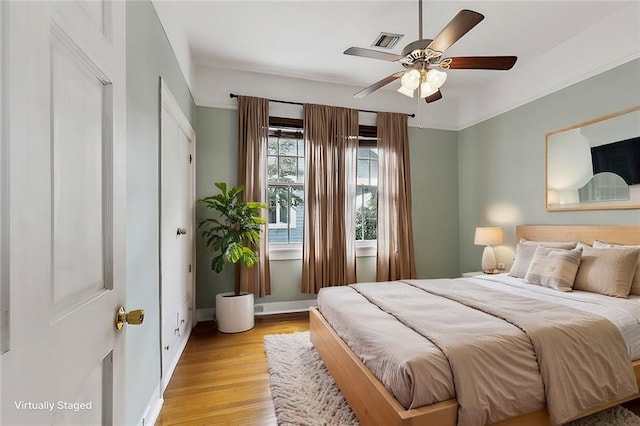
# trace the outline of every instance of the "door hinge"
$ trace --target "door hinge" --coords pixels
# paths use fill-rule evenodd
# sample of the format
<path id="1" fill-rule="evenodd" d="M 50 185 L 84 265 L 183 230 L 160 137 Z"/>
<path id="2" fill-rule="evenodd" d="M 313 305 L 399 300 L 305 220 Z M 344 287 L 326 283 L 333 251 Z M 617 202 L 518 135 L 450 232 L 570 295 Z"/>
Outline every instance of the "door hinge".
<path id="1" fill-rule="evenodd" d="M 192 271 L 192 266 L 193 265 L 189 264 L 188 271 L 190 274 Z"/>
<path id="2" fill-rule="evenodd" d="M 189 162 L 191 165 L 192 161 L 192 156 L 193 155 L 189 154 Z"/>

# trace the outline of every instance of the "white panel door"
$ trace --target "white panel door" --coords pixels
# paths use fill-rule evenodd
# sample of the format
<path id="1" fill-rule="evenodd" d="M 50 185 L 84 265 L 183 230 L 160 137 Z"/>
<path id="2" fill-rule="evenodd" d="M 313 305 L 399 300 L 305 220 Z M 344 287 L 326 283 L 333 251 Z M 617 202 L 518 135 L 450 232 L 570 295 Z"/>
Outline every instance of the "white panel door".
<path id="1" fill-rule="evenodd" d="M 195 204 L 194 173 L 194 155 L 195 133 L 165 84 L 161 80 L 161 261 L 162 377 L 163 390 L 165 389 L 185 345 L 193 323 L 194 310 L 192 310 L 194 289 L 193 269 Z"/>
<path id="2" fill-rule="evenodd" d="M 9 149 L 9 236 L 10 328 L 8 350 L 2 357 L 2 424 L 21 424 L 107 425 L 124 423 L 123 377 L 124 335 L 114 327 L 116 308 L 124 303 L 125 269 L 125 106 L 125 4 L 117 1 L 69 1 L 65 2 L 11 2 L 8 7 Z"/>
<path id="3" fill-rule="evenodd" d="M 8 316 L 4 314 L 8 312 L 9 298 L 8 259 L 9 258 L 8 243 L 8 163 L 7 111 L 7 78 L 6 59 L 7 51 L 6 46 L 8 22 L 6 18 L 7 3 L 0 3 L 0 384 L 3 382 L 2 369 L 2 355 L 8 350 L 9 332 Z M 0 401 L 3 401 L 2 386 L 0 386 Z M 2 404 L 0 404 L 0 422 L 3 417 L 2 412 Z"/>

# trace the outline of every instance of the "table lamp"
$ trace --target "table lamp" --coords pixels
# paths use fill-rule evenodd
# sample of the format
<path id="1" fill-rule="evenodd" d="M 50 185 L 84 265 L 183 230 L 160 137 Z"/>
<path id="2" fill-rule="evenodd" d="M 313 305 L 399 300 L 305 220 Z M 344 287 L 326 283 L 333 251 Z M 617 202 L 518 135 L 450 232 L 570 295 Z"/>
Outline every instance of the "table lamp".
<path id="1" fill-rule="evenodd" d="M 496 272 L 496 259 L 492 245 L 503 244 L 503 231 L 501 227 L 477 227 L 475 231 L 474 245 L 483 245 L 485 246 L 482 257 L 482 269 L 484 273 L 492 274 Z"/>

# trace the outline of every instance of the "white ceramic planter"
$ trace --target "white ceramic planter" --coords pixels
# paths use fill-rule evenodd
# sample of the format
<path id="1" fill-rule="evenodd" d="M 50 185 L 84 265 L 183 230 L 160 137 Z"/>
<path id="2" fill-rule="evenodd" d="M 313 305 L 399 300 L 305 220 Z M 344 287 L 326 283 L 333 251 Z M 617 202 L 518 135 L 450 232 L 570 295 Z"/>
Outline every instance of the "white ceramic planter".
<path id="1" fill-rule="evenodd" d="M 251 330 L 254 326 L 254 295 L 250 292 L 236 297 L 232 291 L 227 293 L 221 293 L 216 295 L 216 307 L 215 314 L 218 331 L 225 333 L 236 333 Z"/>

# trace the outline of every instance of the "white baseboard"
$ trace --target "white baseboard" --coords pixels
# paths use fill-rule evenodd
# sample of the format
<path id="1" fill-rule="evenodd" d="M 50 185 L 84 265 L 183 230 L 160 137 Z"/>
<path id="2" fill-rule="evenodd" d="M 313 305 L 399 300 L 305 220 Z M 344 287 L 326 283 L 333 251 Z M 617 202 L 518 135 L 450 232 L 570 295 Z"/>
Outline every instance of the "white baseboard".
<path id="1" fill-rule="evenodd" d="M 162 397 L 162 393 L 160 389 L 160 385 L 158 385 L 152 394 L 146 409 L 140 420 L 137 424 L 139 426 L 144 426 L 155 425 L 161 410 L 164 401 Z"/>
<path id="2" fill-rule="evenodd" d="M 317 299 L 311 299 L 309 300 L 290 301 L 278 302 L 272 302 L 255 304 L 255 316 L 258 317 L 276 314 L 302 312 L 308 311 L 309 307 L 317 305 Z M 214 308 L 205 308 L 201 309 L 197 309 L 196 313 L 197 321 L 209 321 L 214 318 L 215 310 Z"/>

